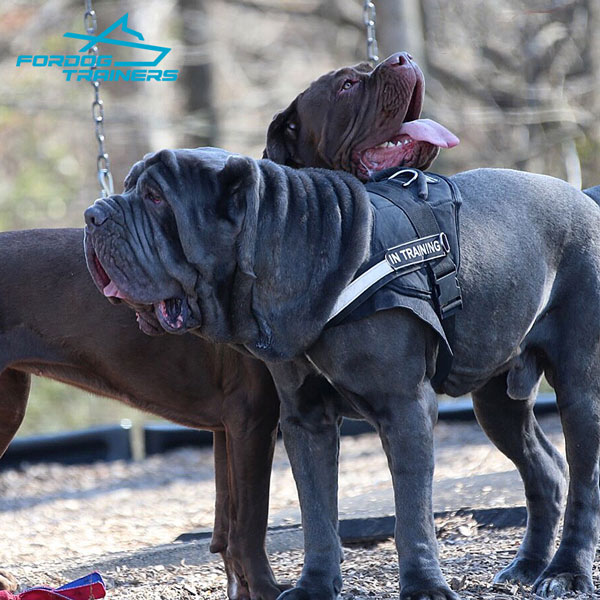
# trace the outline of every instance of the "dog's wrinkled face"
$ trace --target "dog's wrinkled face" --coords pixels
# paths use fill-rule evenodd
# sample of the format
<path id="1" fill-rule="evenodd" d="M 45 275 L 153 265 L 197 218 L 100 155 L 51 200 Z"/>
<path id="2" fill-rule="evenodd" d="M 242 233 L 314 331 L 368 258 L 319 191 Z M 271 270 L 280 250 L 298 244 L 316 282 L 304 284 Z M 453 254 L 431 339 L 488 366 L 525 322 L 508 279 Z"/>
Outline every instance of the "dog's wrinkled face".
<path id="1" fill-rule="evenodd" d="M 86 212 L 85 248 L 87 265 L 94 281 L 102 293 L 114 302 L 124 301 L 137 311 L 139 327 L 146 333 L 155 334 L 162 329 L 172 333 L 182 333 L 202 326 L 203 319 L 198 300 L 203 294 L 227 285 L 233 271 L 239 266 L 236 254 L 236 236 L 239 231 L 240 218 L 233 206 L 236 201 L 236 189 L 243 186 L 235 179 L 236 161 L 226 163 L 231 154 L 219 149 L 206 148 L 195 150 L 162 151 L 147 156 L 134 165 L 126 179 L 124 193 L 98 200 Z M 211 318 L 210 322 L 222 324 L 224 320 Z M 204 222 L 209 222 L 211 227 L 203 227 Z M 202 237 L 196 234 L 202 228 Z"/>
<path id="2" fill-rule="evenodd" d="M 391 56 L 373 69 L 366 63 L 340 69 L 320 77 L 295 99 L 289 107 L 275 116 L 268 130 L 264 157 L 293 167 L 321 167 L 348 171 L 365 181 L 373 173 L 390 167 L 401 166 L 425 169 L 432 163 L 441 148 L 449 148 L 458 144 L 459 140 L 443 126 L 429 119 L 420 119 L 424 94 L 424 79 L 421 70 L 408 54 L 400 53 Z"/>

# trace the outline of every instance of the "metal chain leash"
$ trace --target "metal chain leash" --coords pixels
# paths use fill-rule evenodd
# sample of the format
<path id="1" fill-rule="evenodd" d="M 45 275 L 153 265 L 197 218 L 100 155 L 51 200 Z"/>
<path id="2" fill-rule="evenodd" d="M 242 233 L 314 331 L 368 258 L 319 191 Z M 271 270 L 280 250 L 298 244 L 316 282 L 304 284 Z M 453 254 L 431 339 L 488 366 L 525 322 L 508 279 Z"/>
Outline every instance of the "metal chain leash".
<path id="1" fill-rule="evenodd" d="M 363 22 L 366 28 L 367 54 L 368 61 L 374 66 L 379 61 L 378 48 L 375 29 L 376 25 L 376 11 L 374 2 L 371 0 L 365 0 L 363 6 Z"/>
<path id="2" fill-rule="evenodd" d="M 100 97 L 100 81 L 94 80 L 93 73 L 97 67 L 96 62 L 98 54 L 98 47 L 95 45 L 88 50 L 88 55 L 93 55 L 95 58 L 93 66 L 91 68 L 92 76 L 91 84 L 94 90 L 94 99 L 92 103 L 92 116 L 94 124 L 96 137 L 98 144 L 97 169 L 97 176 L 100 184 L 102 197 L 108 197 L 114 193 L 113 179 L 110 167 L 109 157 L 104 145 L 105 144 L 104 121 L 104 104 Z M 92 6 L 92 0 L 85 0 L 84 26 L 88 35 L 96 35 L 97 25 L 96 13 Z"/>

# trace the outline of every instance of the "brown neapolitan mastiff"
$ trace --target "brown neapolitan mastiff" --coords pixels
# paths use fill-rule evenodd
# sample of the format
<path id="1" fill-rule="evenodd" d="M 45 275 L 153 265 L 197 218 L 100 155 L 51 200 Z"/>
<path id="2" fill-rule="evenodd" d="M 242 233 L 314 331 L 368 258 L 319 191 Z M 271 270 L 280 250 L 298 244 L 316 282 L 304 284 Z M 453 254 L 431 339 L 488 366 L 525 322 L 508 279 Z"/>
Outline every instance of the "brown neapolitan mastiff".
<path id="1" fill-rule="evenodd" d="M 422 71 L 407 53 L 397 53 L 382 62 L 375 70 L 367 63 L 342 68 L 321 76 L 293 100 L 287 108 L 276 115 L 268 129 L 266 146 L 263 156 L 278 163 L 294 167 L 318 167 L 348 171 L 365 181 L 372 173 L 399 166 L 427 169 L 436 158 L 441 148 L 452 148 L 458 144 L 458 138 L 442 125 L 430 119 L 421 119 L 425 85 Z"/>
<path id="2" fill-rule="evenodd" d="M 339 296 L 368 257 L 372 214 L 367 193 L 350 174 L 319 169 L 293 169 L 212 149 L 160 151 L 133 166 L 124 192 L 99 201 L 86 212 L 86 251 L 92 276 L 103 275 L 131 305 L 152 308 L 165 331 L 179 333 L 190 330 L 210 340 L 239 344 L 269 365 L 282 401 L 282 429 L 299 491 L 305 537 L 305 566 L 296 587 L 282 595 L 289 600 L 334 599 L 341 590 L 339 539 L 337 535 L 336 478 L 339 415 L 347 409 L 331 389 L 339 391 L 354 411 L 373 423 L 380 433 L 392 472 L 397 509 L 396 543 L 399 555 L 401 599 L 457 599 L 445 582 L 439 567 L 431 509 L 432 431 L 436 416 L 435 391 L 455 395 L 472 392 L 478 419 L 491 439 L 518 467 L 527 490 L 528 518 L 526 534 L 513 562 L 497 578 L 534 584 L 535 593 L 545 597 L 592 590 L 592 567 L 599 527 L 600 369 L 600 256 L 597 251 L 600 213 L 590 198 L 555 178 L 497 169 L 479 169 L 451 177 L 462 196 L 460 231 L 462 240 L 460 281 L 465 306 L 456 316 L 453 369 L 436 391 L 431 382 L 440 341 L 433 328 L 409 310 L 383 310 L 363 319 L 324 329 Z M 346 160 L 346 167 L 362 177 L 396 160 L 376 153 L 378 145 L 397 153 L 397 136 L 438 146 L 449 135 L 432 124 L 433 133 L 424 135 L 422 124 L 402 129 L 422 83 L 415 68 L 386 63 L 371 73 L 355 68 L 352 82 L 331 73 L 320 110 L 328 117 L 313 139 L 317 160 Z M 565 480 L 566 465 L 540 429 L 531 410 L 543 372 L 555 389 L 566 441 L 570 480 Z M 568 494 L 561 542 L 556 552 L 554 545 L 566 490 Z M 339 93 L 354 89 L 359 96 L 349 103 L 339 101 Z M 328 128 L 336 126 L 345 134 L 341 145 Z M 349 112 L 350 108 L 368 106 L 357 119 Z M 355 154 L 352 135 L 366 143 Z M 323 377 L 332 384 L 328 391 L 322 387 Z"/>
<path id="3" fill-rule="evenodd" d="M 166 336 L 151 313 L 139 311 L 138 320 L 142 330 L 163 335 L 151 337 L 138 330 L 133 313 L 124 306 L 113 306 L 98 292 L 87 271 L 83 251 L 83 231 L 79 229 L 0 232 L 0 455 L 4 453 L 22 421 L 28 398 L 31 374 L 47 377 L 123 402 L 181 424 L 214 431 L 216 489 L 215 524 L 210 551 L 222 553 L 227 573 L 229 597 L 236 600 L 249 599 L 273 600 L 282 591 L 274 580 L 264 548 L 267 521 L 270 474 L 279 410 L 277 395 L 268 371 L 260 361 L 243 355 L 226 346 L 211 344 L 195 336 L 187 335 L 177 338 Z M 6 572 L 0 574 L 0 588 L 15 588 L 15 580 Z"/>

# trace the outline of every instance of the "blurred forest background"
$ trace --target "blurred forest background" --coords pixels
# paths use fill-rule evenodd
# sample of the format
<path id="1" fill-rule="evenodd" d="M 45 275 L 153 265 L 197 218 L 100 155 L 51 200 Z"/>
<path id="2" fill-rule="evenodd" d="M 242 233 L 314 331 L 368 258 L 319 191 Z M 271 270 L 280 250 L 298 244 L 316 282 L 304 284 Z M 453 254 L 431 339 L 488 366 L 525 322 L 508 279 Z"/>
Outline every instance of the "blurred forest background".
<path id="1" fill-rule="evenodd" d="M 600 0 L 375 0 L 380 57 L 408 49 L 423 69 L 428 83 L 424 114 L 444 124 L 462 139 L 459 147 L 441 154 L 434 168 L 444 174 L 481 166 L 507 167 L 547 173 L 585 187 L 600 183 Z M 275 112 L 286 107 L 295 95 L 323 72 L 366 59 L 365 37 L 360 0 L 94 0 L 100 32 L 128 11 L 130 27 L 143 32 L 146 42 L 173 48 L 160 67 L 181 70 L 177 82 L 102 83 L 101 94 L 105 104 L 105 134 L 117 191 L 130 165 L 145 153 L 163 147 L 219 146 L 256 157 L 261 155 L 267 126 Z M 59 68 L 15 67 L 19 54 L 75 54 L 81 45 L 62 36 L 65 31 L 83 32 L 84 0 L 1 0 L 0 13 L 0 230 L 82 225 L 82 212 L 99 194 L 95 171 L 97 150 L 91 115 L 92 88 L 88 82 L 66 82 Z M 122 418 L 147 419 L 129 408 L 44 380 L 35 382 L 22 434 L 78 427 Z M 113 46 L 99 49 L 103 54 L 118 54 Z"/>

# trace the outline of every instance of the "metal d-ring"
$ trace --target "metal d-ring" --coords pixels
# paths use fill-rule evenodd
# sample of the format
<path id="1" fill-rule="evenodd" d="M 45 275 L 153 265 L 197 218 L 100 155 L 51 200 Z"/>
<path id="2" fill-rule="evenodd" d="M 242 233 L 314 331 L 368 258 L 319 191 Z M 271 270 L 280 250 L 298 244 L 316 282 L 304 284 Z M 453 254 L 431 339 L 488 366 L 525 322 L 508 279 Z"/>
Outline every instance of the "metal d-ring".
<path id="1" fill-rule="evenodd" d="M 393 179 L 402 174 L 411 173 L 412 177 L 407 181 L 402 183 L 402 187 L 408 187 L 419 177 L 419 173 L 416 169 L 412 169 L 403 169 L 395 173 L 388 178 L 388 180 Z"/>

